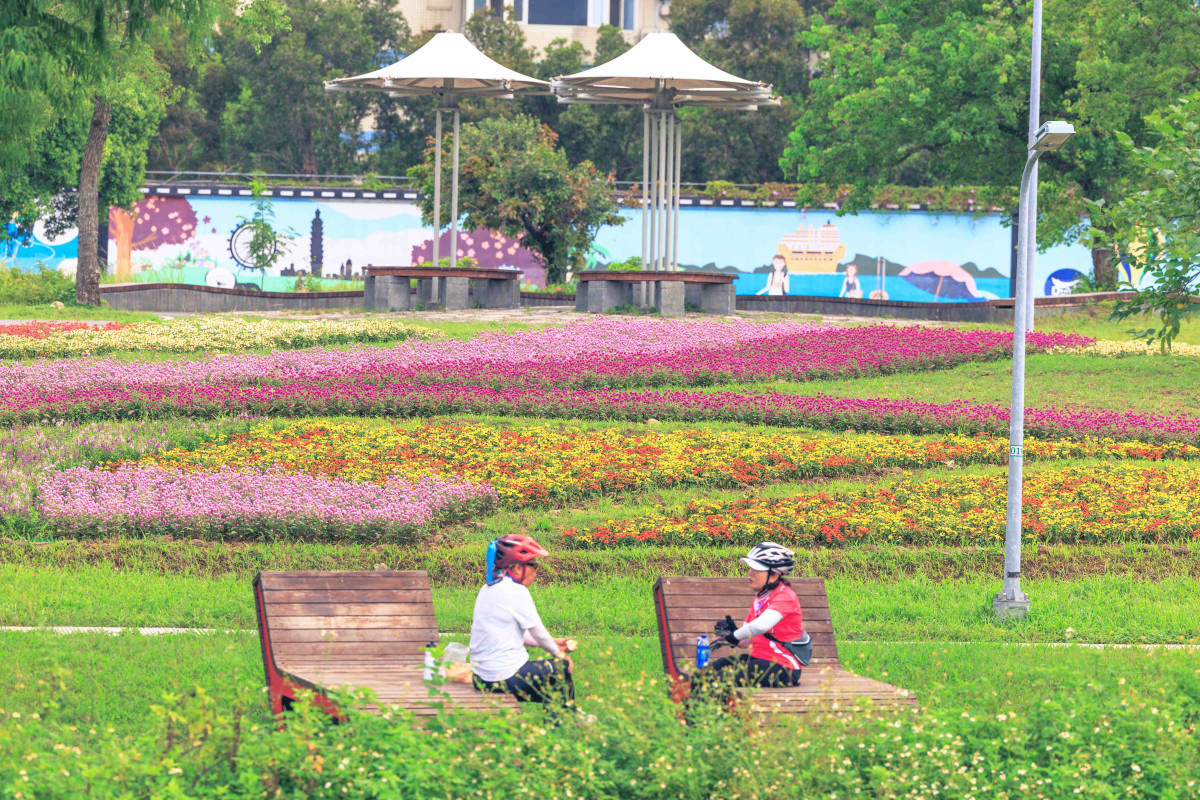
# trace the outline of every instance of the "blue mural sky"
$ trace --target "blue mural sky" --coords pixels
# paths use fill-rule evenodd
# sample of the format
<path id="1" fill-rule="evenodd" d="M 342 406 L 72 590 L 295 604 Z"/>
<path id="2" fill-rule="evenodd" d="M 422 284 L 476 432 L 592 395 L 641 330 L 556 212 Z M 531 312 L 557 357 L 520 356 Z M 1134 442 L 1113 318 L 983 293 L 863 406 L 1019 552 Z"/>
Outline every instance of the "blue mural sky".
<path id="1" fill-rule="evenodd" d="M 1007 278 L 1010 268 L 1011 229 L 1001 226 L 999 214 L 972 216 L 909 211 L 901 212 L 867 212 L 839 217 L 832 211 L 790 209 L 693 207 L 680 209 L 679 263 L 699 266 L 708 263 L 748 270 L 769 264 L 783 235 L 804 226 L 821 226 L 828 222 L 836 226 L 847 252 L 842 261 L 852 260 L 857 253 L 873 258 L 882 256 L 893 262 L 908 265 L 927 260 L 946 260 L 962 264 L 974 261 L 981 269 L 992 267 Z M 624 226 L 604 228 L 596 242 L 613 254 L 640 255 L 642 231 L 637 209 L 624 209 L 621 214 L 629 220 Z M 1037 257 L 1039 275 L 1068 266 L 1083 271 L 1090 269 L 1090 251 L 1082 245 L 1058 246 Z"/>
<path id="2" fill-rule="evenodd" d="M 835 226 L 846 252 L 837 260 L 844 264 L 861 255 L 872 261 L 882 256 L 894 265 L 908 266 L 922 262 L 974 263 L 978 270 L 993 270 L 1000 275 L 975 275 L 974 300 L 1007 295 L 1011 231 L 1000 224 L 999 214 L 974 216 L 920 212 L 868 212 L 840 217 L 829 210 L 706 207 L 684 206 L 680 211 L 679 262 L 684 265 L 730 267 L 749 273 L 738 279 L 738 293 L 755 293 L 766 286 L 766 275 L 752 271 L 769 264 L 784 237 L 802 227 Z M 366 265 L 408 265 L 414 248 L 430 238 L 432 231 L 421 225 L 418 207 L 413 201 L 278 198 L 273 202 L 278 226 L 292 228 L 297 235 L 275 271 L 309 272 L 313 215 L 319 210 L 323 224 L 322 271 L 325 276 L 341 272 L 348 261 L 356 274 Z M 195 216 L 195 232 L 185 241 L 155 241 L 136 236 L 131 258 L 134 277 L 186 266 L 188 283 L 222 275 L 222 280 L 250 281 L 230 254 L 230 235 L 252 210 L 246 197 L 168 197 L 170 207 Z M 30 269 L 39 261 L 71 271 L 77 254 L 75 231 L 50 241 L 39 224 L 29 244 L 15 248 L 15 264 Z M 1090 253 L 1083 245 L 1058 246 L 1037 257 L 1035 284 L 1039 293 L 1050 293 L 1052 272 L 1059 282 L 1090 269 Z M 622 209 L 626 225 L 601 229 L 595 244 L 599 261 L 610 262 L 641 254 L 642 228 L 638 210 Z M 793 272 L 788 294 L 838 295 L 844 276 L 831 272 L 823 274 Z M 957 298 L 931 295 L 929 288 L 891 275 L 886 277 L 886 291 L 893 300 L 952 300 Z M 859 269 L 865 294 L 880 288 L 873 269 Z M 0 259 L 13 264 L 13 253 L 0 252 Z M 118 243 L 110 241 L 110 261 L 114 261 Z"/>

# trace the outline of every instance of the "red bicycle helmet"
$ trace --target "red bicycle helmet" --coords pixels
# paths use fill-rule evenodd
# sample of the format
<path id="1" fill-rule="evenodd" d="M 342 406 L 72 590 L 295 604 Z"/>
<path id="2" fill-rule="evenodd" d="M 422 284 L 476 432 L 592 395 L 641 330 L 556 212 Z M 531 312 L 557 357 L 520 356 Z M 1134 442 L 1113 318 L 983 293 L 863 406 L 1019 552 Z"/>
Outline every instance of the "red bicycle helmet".
<path id="1" fill-rule="evenodd" d="M 548 556 L 548 551 L 531 537 L 523 534 L 511 534 L 496 539 L 496 555 L 494 565 L 495 574 L 499 577 L 511 566 L 522 563 L 529 563 L 539 558 Z"/>

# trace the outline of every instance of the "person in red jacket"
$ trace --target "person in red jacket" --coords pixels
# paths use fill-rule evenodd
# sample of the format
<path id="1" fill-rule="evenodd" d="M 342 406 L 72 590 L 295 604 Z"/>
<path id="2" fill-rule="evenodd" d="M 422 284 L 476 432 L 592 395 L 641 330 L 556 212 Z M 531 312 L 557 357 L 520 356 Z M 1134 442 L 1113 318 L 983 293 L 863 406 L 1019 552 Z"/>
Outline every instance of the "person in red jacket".
<path id="1" fill-rule="evenodd" d="M 715 624 L 715 631 L 722 637 L 714 643 L 713 650 L 727 645 L 736 648 L 749 642 L 749 652 L 736 654 L 714 660 L 692 677 L 693 688 L 700 683 L 729 682 L 736 686 L 783 687 L 799 685 L 802 670 L 808 663 L 812 649 L 810 637 L 804 632 L 801 608 L 798 598 L 785 577 L 794 567 L 794 552 L 770 541 L 755 546 L 741 562 L 750 568 L 750 581 L 756 593 L 744 623 L 740 626 L 729 616 Z"/>

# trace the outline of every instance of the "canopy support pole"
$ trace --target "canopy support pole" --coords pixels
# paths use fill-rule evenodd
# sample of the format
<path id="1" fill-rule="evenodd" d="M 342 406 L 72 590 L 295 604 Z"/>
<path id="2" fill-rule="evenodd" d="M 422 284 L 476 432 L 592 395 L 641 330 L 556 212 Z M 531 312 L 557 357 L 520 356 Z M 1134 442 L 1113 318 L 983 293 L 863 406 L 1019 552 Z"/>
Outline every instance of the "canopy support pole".
<path id="1" fill-rule="evenodd" d="M 650 221 L 650 248 L 649 259 L 644 266 L 644 269 L 653 271 L 656 264 L 659 234 L 658 227 L 658 193 L 657 170 L 658 166 L 657 151 L 655 144 L 657 138 L 658 120 L 654 113 L 649 113 L 650 137 L 646 142 L 646 146 L 650 153 L 650 206 L 648 210 Z"/>
<path id="2" fill-rule="evenodd" d="M 675 128 L 673 115 L 668 112 L 663 112 L 663 119 L 666 129 L 666 146 L 664 162 L 664 217 L 665 215 L 663 258 L 663 271 L 672 271 L 672 251 L 674 219 L 673 214 L 673 189 L 674 185 L 673 162 Z"/>
<path id="3" fill-rule="evenodd" d="M 458 236 L 458 226 L 459 168 L 460 112 L 456 107 L 453 113 L 454 128 L 453 137 L 451 209 L 450 267 L 454 268 L 457 264 Z"/>
<path id="4" fill-rule="evenodd" d="M 666 142 L 667 124 L 666 115 L 659 112 L 659 135 L 657 181 L 659 202 L 657 212 L 660 231 L 665 231 L 666 218 L 665 197 Z M 662 271 L 665 267 L 663 256 L 666 249 L 666 237 L 660 235 L 659 248 L 655 255 L 656 261 L 656 270 Z"/>
<path id="5" fill-rule="evenodd" d="M 433 235 L 432 262 L 430 266 L 437 268 L 439 264 L 440 216 L 441 185 L 442 125 L 442 111 L 440 107 L 436 110 L 435 137 L 435 154 L 433 216 Z"/>
<path id="6" fill-rule="evenodd" d="M 674 169 L 675 182 L 674 191 L 674 240 L 672 248 L 672 267 L 674 271 L 679 271 L 678 258 L 679 226 L 681 183 L 682 124 L 682 120 L 675 116 L 676 134 L 675 138 Z"/>
<path id="7" fill-rule="evenodd" d="M 650 138 L 650 114 L 644 110 L 643 119 L 643 172 L 641 205 L 642 227 L 642 269 L 646 269 L 649 262 L 649 194 L 650 168 L 650 149 L 648 145 Z"/>

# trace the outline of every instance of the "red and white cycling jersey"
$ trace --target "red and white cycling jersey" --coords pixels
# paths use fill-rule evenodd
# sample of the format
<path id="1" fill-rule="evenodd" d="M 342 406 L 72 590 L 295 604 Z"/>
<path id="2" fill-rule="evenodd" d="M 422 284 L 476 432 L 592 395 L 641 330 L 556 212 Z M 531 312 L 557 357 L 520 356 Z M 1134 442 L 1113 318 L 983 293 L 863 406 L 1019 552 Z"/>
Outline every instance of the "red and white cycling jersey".
<path id="1" fill-rule="evenodd" d="M 769 632 L 779 641 L 795 641 L 803 636 L 802 612 L 797 595 L 790 586 L 781 583 L 767 595 L 755 598 L 745 622 L 750 623 L 768 609 L 774 610 L 780 614 L 782 618 Z M 762 634 L 751 639 L 750 657 L 771 661 L 789 669 L 802 669 L 802 664 L 780 644 L 772 641 Z"/>

